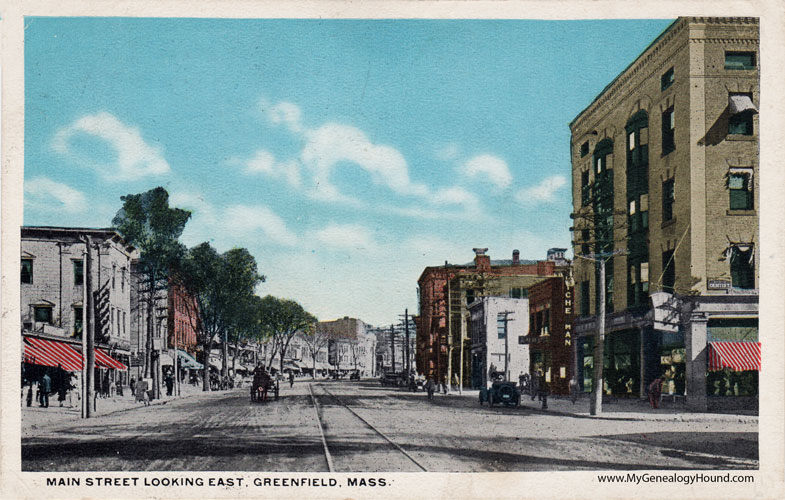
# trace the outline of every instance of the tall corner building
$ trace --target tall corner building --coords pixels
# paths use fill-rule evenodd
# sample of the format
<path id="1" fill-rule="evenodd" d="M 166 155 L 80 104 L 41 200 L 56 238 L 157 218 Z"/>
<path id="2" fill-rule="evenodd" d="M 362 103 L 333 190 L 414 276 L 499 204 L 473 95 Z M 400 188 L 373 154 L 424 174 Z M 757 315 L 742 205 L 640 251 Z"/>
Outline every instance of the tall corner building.
<path id="1" fill-rule="evenodd" d="M 684 400 L 690 409 L 757 406 L 760 345 L 758 337 L 759 229 L 759 24 L 757 18 L 689 18 L 678 18 L 591 102 L 571 123 L 571 142 L 574 254 L 595 259 L 575 258 L 576 331 L 575 361 L 583 391 L 591 391 L 594 348 L 601 296 L 598 258 L 605 260 L 606 335 L 604 341 L 604 390 L 606 394 L 645 398 L 650 381 L 665 374 L 664 393 Z"/>

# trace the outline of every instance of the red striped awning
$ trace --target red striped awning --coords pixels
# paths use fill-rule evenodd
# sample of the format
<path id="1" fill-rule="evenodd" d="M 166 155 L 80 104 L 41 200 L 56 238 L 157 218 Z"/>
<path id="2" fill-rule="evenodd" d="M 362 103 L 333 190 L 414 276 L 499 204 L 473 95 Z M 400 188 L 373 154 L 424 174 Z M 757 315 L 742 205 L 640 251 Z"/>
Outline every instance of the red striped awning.
<path id="1" fill-rule="evenodd" d="M 728 369 L 735 371 L 744 371 L 753 370 L 760 371 L 761 367 L 761 342 L 709 342 L 709 371 L 717 371 Z"/>
<path id="2" fill-rule="evenodd" d="M 82 358 L 81 354 L 67 344 L 60 342 L 33 337 L 25 337 L 26 342 L 24 355 L 25 357 L 25 362 L 46 366 L 51 366 L 55 367 L 59 365 L 65 370 L 70 371 L 82 371 Z"/>
<path id="3" fill-rule="evenodd" d="M 127 366 L 120 362 L 114 359 L 108 355 L 100 349 L 96 348 L 95 351 L 95 362 L 97 366 L 121 370 L 127 370 Z"/>

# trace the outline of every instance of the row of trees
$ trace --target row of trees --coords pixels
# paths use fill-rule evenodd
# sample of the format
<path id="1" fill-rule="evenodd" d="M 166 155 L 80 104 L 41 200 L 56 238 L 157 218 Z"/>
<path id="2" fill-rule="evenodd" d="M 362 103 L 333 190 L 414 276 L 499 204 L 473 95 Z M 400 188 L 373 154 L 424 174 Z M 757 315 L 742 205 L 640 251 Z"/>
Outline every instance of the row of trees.
<path id="1" fill-rule="evenodd" d="M 136 269 L 140 302 L 147 310 L 147 335 L 145 341 L 145 376 L 154 378 L 154 386 L 158 387 L 157 372 L 154 368 L 153 347 L 154 313 L 157 302 L 166 296 L 169 287 L 173 284 L 181 286 L 191 299 L 184 301 L 204 357 L 203 390 L 209 391 L 209 360 L 214 347 L 220 341 L 223 357 L 222 375 L 228 372 L 228 347 L 232 342 L 236 352 L 241 342 L 252 339 L 270 344 L 268 367 L 276 354 L 280 354 L 281 371 L 286 352 L 294 335 L 303 332 L 305 339 L 314 339 L 316 318 L 295 301 L 268 296 L 262 298 L 255 294 L 256 287 L 266 279 L 259 271 L 254 257 L 246 248 L 236 248 L 220 253 L 207 242 L 188 248 L 178 240 L 191 216 L 189 211 L 169 206 L 169 194 L 164 188 L 158 187 L 144 193 L 122 196 L 123 205 L 112 221 L 114 229 L 139 251 Z"/>

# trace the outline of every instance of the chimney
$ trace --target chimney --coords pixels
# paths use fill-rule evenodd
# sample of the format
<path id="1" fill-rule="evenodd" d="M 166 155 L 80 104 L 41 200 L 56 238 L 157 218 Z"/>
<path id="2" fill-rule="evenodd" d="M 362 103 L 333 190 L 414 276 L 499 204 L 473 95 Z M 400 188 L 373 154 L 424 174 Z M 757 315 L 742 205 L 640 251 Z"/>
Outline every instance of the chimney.
<path id="1" fill-rule="evenodd" d="M 512 264 L 515 265 L 519 265 L 520 263 L 520 254 L 519 250 L 515 249 L 512 253 Z"/>
<path id="2" fill-rule="evenodd" d="M 491 267 L 490 262 L 490 257 L 484 253 L 487 252 L 488 248 L 474 248 L 473 250 L 475 253 L 475 266 L 478 272 L 486 272 L 490 271 Z"/>

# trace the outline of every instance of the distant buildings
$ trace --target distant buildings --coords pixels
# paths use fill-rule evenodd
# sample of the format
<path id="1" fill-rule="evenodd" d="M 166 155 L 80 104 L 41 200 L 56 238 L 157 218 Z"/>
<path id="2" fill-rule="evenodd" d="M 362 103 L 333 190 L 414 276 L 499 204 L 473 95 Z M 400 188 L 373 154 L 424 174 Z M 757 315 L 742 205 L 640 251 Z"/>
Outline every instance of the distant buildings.
<path id="1" fill-rule="evenodd" d="M 322 321 L 317 323 L 317 330 L 325 332 L 329 338 L 327 347 L 328 355 L 328 363 L 334 372 L 343 373 L 353 371 L 358 372 L 360 376 L 367 377 L 375 375 L 376 344 L 376 336 L 370 331 L 370 326 L 361 320 L 347 316 L 343 318 L 331 321 Z"/>
<path id="2" fill-rule="evenodd" d="M 438 380 L 452 380 L 455 372 L 463 376 L 463 385 L 469 385 L 476 377 L 476 367 L 471 356 L 472 343 L 468 334 L 469 306 L 474 300 L 483 297 L 498 297 L 525 298 L 531 285 L 550 277 L 561 276 L 569 280 L 570 270 L 569 261 L 564 259 L 564 249 L 551 249 L 547 261 L 526 261 L 519 259 L 519 251 L 514 251 L 511 260 L 492 261 L 485 253 L 488 249 L 475 249 L 475 261 L 468 264 L 427 267 L 418 279 L 420 306 L 420 312 L 417 323 L 417 371 Z"/>
<path id="3" fill-rule="evenodd" d="M 643 397 L 652 379 L 666 373 L 666 391 L 685 395 L 690 408 L 705 409 L 730 394 L 738 401 L 756 399 L 760 351 L 758 340 L 759 214 L 759 27 L 757 18 L 679 18 L 597 96 L 571 123 L 574 230 L 574 254 L 607 258 L 605 269 L 606 335 L 605 342 L 605 393 Z M 583 388 L 590 391 L 594 334 L 598 327 L 599 267 L 588 260 L 575 259 L 577 314 L 574 343 Z"/>

